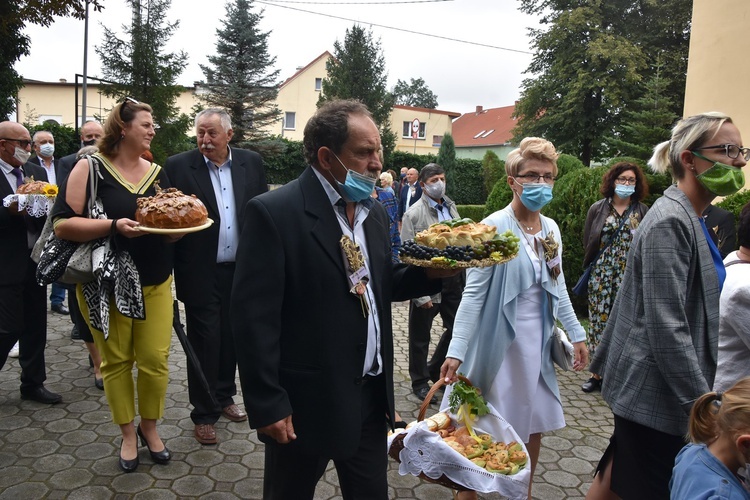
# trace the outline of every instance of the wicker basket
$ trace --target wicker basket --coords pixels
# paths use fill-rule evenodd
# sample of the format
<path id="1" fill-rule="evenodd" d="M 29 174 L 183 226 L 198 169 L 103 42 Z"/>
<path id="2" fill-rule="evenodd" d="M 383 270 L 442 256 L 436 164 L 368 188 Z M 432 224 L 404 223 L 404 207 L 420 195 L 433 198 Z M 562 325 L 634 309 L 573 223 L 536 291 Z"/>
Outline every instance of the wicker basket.
<path id="1" fill-rule="evenodd" d="M 446 384 L 442 378 L 433 384 L 422 403 L 418 414 L 417 421 L 423 421 L 427 410 L 430 405 L 430 401 L 440 387 Z M 463 491 L 468 491 L 467 488 L 455 482 L 443 475 L 436 479 L 431 478 L 422 473 L 418 476 L 425 481 L 441 485 L 454 490 Z M 402 433 L 394 437 L 388 453 L 391 458 L 400 463 L 400 452 L 404 449 L 403 440 L 406 434 Z M 471 386 L 470 380 L 459 374 L 458 378 Z"/>

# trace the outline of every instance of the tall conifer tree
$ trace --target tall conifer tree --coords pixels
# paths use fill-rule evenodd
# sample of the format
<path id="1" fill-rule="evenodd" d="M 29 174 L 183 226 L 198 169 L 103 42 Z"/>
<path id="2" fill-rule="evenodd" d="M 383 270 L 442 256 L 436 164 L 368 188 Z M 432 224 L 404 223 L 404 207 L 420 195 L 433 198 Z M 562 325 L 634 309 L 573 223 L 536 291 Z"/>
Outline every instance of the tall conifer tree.
<path id="1" fill-rule="evenodd" d="M 380 130 L 384 154 L 387 159 L 395 147 L 396 135 L 390 130 L 390 118 L 394 100 L 392 95 L 387 89 L 387 74 L 379 40 L 374 40 L 371 32 L 355 24 L 351 29 L 347 29 L 343 43 L 337 40 L 334 44 L 334 55 L 326 63 L 327 77 L 322 80 L 322 90 L 318 103 L 318 107 L 328 100 L 339 99 L 358 99 L 366 105 L 372 114 L 375 122 Z"/>
<path id="2" fill-rule="evenodd" d="M 223 28 L 217 29 L 216 55 L 207 57 L 210 65 L 200 65 L 206 79 L 206 87 L 209 92 L 201 97 L 209 105 L 226 109 L 231 116 L 234 134 L 232 144 L 255 143 L 267 137 L 266 128 L 280 119 L 281 113 L 275 102 L 278 92 L 277 82 L 279 71 L 273 69 L 276 59 L 268 54 L 268 37 L 271 32 L 261 32 L 260 27 L 263 11 L 256 13 L 252 11 L 252 0 L 232 0 L 226 4 L 225 22 Z"/>
<path id="3" fill-rule="evenodd" d="M 185 89 L 175 83 L 187 64 L 187 55 L 182 51 L 175 53 L 163 53 L 163 48 L 179 25 L 179 21 L 166 22 L 172 0 L 126 0 L 133 12 L 130 26 L 122 26 L 127 38 L 121 38 L 111 29 L 104 27 L 104 42 L 95 49 L 102 61 L 104 78 L 115 83 L 102 86 L 102 92 L 106 95 L 120 99 L 128 95 L 153 107 L 153 117 L 157 132 L 151 147 L 155 160 L 162 163 L 168 156 L 186 149 L 185 135 L 190 123 L 189 116 L 180 113 L 175 100 Z"/>

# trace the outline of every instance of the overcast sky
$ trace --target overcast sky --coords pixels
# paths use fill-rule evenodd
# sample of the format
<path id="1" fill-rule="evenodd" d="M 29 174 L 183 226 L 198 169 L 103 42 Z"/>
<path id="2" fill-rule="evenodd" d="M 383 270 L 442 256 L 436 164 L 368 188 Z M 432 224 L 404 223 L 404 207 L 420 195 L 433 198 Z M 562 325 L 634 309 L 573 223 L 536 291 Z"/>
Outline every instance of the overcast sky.
<path id="1" fill-rule="evenodd" d="M 261 31 L 270 31 L 269 51 L 275 58 L 281 82 L 328 49 L 332 54 L 335 40 L 343 41 L 346 30 L 356 22 L 371 29 L 375 38 L 379 38 L 387 69 L 389 89 L 400 79 L 422 78 L 438 97 L 439 109 L 461 113 L 473 111 L 478 104 L 486 108 L 511 105 L 519 97 L 520 85 L 531 59 L 528 28 L 539 28 L 535 19 L 518 11 L 519 0 L 274 0 L 256 0 L 253 4 L 255 13 L 264 8 Z M 26 27 L 32 42 L 30 56 L 22 58 L 16 65 L 16 70 L 25 78 L 46 81 L 64 79 L 73 83 L 75 73 L 83 73 L 83 43 L 84 21 L 57 18 L 49 28 Z M 190 86 L 195 81 L 205 79 L 198 63 L 207 64 L 206 57 L 215 52 L 216 34 L 225 13 L 223 1 L 174 0 L 170 12 L 171 19 L 180 21 L 180 25 L 166 48 L 168 52 L 183 50 L 188 54 L 188 65 L 177 83 Z M 100 60 L 93 49 L 103 42 L 102 24 L 121 33 L 123 23 L 129 24 L 131 13 L 124 0 L 106 0 L 103 12 L 91 12 L 89 22 L 88 75 L 102 77 Z M 417 33 L 436 35 L 444 38 L 429 37 Z M 218 6 L 211 10 L 210 3 Z"/>

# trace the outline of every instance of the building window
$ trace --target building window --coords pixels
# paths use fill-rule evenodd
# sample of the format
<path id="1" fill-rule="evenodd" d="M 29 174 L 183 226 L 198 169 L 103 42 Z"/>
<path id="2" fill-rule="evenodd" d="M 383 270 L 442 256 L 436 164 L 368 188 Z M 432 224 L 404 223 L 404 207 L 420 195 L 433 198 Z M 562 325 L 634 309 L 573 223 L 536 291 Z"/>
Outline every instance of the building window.
<path id="1" fill-rule="evenodd" d="M 440 147 L 443 137 L 442 135 L 433 135 L 433 147 Z"/>
<path id="2" fill-rule="evenodd" d="M 62 123 L 62 115 L 39 115 L 39 125 L 48 125 L 52 124 L 61 125 Z"/>
<path id="3" fill-rule="evenodd" d="M 322 78 L 316 78 L 315 81 L 315 91 L 321 91 L 322 89 Z"/>
<path id="4" fill-rule="evenodd" d="M 402 138 L 413 138 L 412 133 L 412 121 L 404 121 L 403 124 Z M 420 127 L 418 137 L 420 139 L 425 139 L 426 131 L 426 122 L 420 122 Z"/>
<path id="5" fill-rule="evenodd" d="M 294 130 L 296 127 L 296 113 L 294 112 L 285 112 L 284 123 L 284 129 Z"/>

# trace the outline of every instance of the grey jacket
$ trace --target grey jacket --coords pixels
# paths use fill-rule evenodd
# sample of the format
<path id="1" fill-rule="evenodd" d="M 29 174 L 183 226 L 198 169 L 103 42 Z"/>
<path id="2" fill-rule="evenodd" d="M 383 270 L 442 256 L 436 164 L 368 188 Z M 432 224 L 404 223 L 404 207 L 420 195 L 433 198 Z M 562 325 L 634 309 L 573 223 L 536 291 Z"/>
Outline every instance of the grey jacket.
<path id="1" fill-rule="evenodd" d="M 716 372 L 719 317 L 719 286 L 717 274 L 699 218 L 685 194 L 675 186 L 670 186 L 653 205 L 640 225 L 630 249 L 622 283 L 589 371 L 603 375 L 602 394 L 614 413 L 623 418 L 671 435 L 686 434 L 690 409 L 698 397 L 711 390 Z"/>
<path id="2" fill-rule="evenodd" d="M 439 222 L 438 217 L 437 210 L 429 205 L 428 196 L 425 194 L 419 198 L 416 202 L 407 209 L 402 218 L 401 237 L 402 242 L 408 240 L 413 239 L 417 233 L 427 229 L 431 225 Z M 434 303 L 439 303 L 441 298 L 440 294 L 435 294 L 437 295 L 420 297 L 413 300 L 415 306 L 421 306 L 431 300 Z M 455 218 L 459 217 L 455 203 L 445 195 L 443 198 L 443 205 L 448 208 L 451 218 Z"/>

